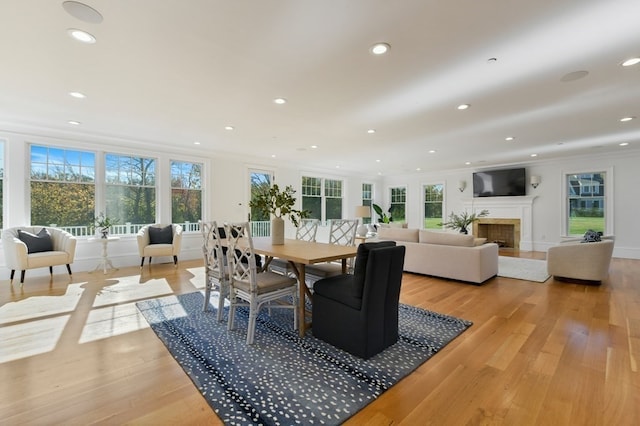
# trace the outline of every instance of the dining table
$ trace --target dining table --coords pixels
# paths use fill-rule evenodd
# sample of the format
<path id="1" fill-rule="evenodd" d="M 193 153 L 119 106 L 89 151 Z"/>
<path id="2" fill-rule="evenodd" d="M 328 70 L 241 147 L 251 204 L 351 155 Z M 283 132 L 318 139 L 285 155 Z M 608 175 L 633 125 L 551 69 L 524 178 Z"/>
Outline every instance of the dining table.
<path id="1" fill-rule="evenodd" d="M 306 265 L 340 260 L 342 264 L 342 272 L 347 273 L 347 259 L 356 256 L 357 246 L 346 246 L 333 244 L 292 239 L 285 239 L 284 244 L 272 244 L 271 237 L 253 237 L 254 252 L 266 257 L 264 268 L 266 269 L 273 258 L 283 259 L 289 262 L 299 283 L 299 292 L 297 313 L 298 317 L 298 330 L 301 338 L 305 332 L 311 326 L 311 322 L 306 320 L 306 297 L 312 302 L 312 294 L 306 285 Z"/>

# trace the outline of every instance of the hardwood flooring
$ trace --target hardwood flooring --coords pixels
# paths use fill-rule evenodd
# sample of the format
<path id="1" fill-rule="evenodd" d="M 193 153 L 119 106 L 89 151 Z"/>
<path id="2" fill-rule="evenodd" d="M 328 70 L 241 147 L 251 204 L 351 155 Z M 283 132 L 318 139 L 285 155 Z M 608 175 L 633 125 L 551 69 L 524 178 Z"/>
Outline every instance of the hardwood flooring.
<path id="1" fill-rule="evenodd" d="M 349 420 L 348 424 L 469 425 L 640 425 L 640 285 L 638 260 L 613 259 L 609 278 L 599 286 L 550 279 L 544 284 L 497 277 L 480 286 L 411 274 L 404 275 L 401 302 L 474 321 L 473 326 L 414 372 Z M 5 425 L 94 424 L 186 425 L 221 424 L 207 403 L 136 310 L 134 303 L 138 300 L 193 291 L 202 288 L 203 272 L 200 261 L 181 261 L 177 269 L 171 264 L 124 268 L 109 274 L 78 272 L 71 278 L 61 271 L 52 277 L 27 277 L 23 288 L 0 280 L 0 423 Z M 505 252 L 501 254 L 543 259 L 545 253 L 525 252 Z"/>

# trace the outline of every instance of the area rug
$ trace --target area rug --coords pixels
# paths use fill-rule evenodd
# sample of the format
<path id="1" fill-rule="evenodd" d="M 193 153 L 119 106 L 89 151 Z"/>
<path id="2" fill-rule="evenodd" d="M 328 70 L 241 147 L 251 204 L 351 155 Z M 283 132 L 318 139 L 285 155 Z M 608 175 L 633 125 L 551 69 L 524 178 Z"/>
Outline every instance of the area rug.
<path id="1" fill-rule="evenodd" d="M 546 261 L 533 259 L 522 258 L 503 256 L 499 256 L 498 276 L 523 280 L 539 282 L 545 282 L 550 276 L 547 272 L 547 268 Z"/>
<path id="2" fill-rule="evenodd" d="M 340 424 L 372 401 L 431 357 L 470 326 L 472 322 L 401 304 L 399 311 L 400 341 L 367 361 L 351 355 L 313 337 L 310 331 L 301 339 L 292 328 L 292 311 L 283 309 L 273 309 L 271 317 L 264 311 L 259 315 L 254 346 L 245 344 L 248 313 L 246 309 L 238 308 L 236 316 L 236 329 L 228 332 L 225 323 L 216 322 L 216 300 L 212 297 L 209 312 L 202 312 L 204 297 L 201 292 L 167 297 L 138 302 L 137 306 L 169 351 L 182 367 L 219 417 L 228 425 Z"/>

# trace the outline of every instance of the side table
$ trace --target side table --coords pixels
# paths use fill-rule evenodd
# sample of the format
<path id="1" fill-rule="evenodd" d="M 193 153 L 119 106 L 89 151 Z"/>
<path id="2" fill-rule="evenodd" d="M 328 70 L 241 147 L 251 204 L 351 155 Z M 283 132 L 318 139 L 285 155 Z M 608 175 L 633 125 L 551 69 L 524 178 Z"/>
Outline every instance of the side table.
<path id="1" fill-rule="evenodd" d="M 108 270 L 117 270 L 119 269 L 114 267 L 111 261 L 108 257 L 108 243 L 120 240 L 120 237 L 109 237 L 105 238 L 89 238 L 88 241 L 91 242 L 100 242 L 102 245 L 102 254 L 101 259 L 96 267 L 91 273 L 95 272 L 102 268 L 104 274 L 106 274 Z"/>

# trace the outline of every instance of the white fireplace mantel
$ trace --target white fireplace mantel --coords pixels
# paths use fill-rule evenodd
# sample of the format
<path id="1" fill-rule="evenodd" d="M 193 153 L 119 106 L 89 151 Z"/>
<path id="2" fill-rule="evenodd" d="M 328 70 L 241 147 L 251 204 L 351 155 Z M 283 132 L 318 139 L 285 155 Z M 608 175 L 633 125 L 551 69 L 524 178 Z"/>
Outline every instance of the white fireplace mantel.
<path id="1" fill-rule="evenodd" d="M 471 212 L 478 212 L 484 209 L 489 211 L 488 218 L 520 219 L 520 249 L 527 251 L 533 250 L 533 232 L 532 213 L 533 203 L 536 196 L 515 196 L 511 197 L 480 197 L 463 201 L 463 205 L 466 211 Z"/>

